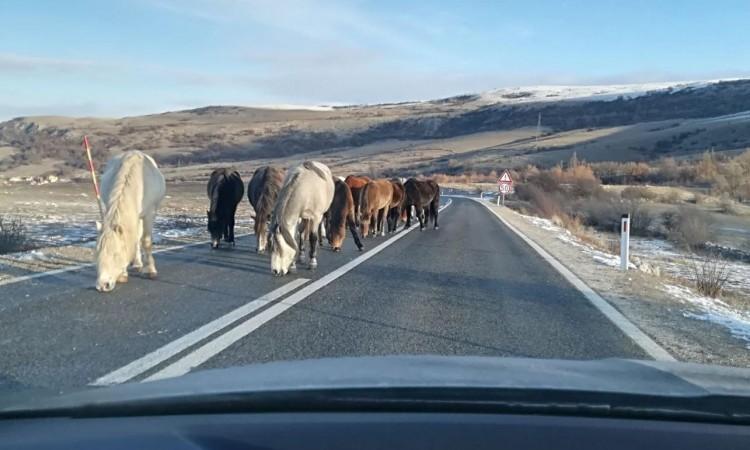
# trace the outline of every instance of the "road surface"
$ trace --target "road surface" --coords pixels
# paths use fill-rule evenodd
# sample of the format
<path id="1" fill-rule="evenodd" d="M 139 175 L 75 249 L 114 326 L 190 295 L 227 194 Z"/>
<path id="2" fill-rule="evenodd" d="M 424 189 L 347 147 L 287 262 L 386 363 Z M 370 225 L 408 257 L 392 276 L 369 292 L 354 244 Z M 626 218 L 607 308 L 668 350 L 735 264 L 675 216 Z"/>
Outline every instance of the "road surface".
<path id="1" fill-rule="evenodd" d="M 646 354 L 544 260 L 481 205 L 469 199 L 457 198 L 440 214 L 440 230 L 400 232 L 394 236 L 366 240 L 366 253 L 358 253 L 349 238 L 341 254 L 322 249 L 317 272 L 301 268 L 296 274 L 282 278 L 271 277 L 268 256 L 255 254 L 252 236 L 240 238 L 235 249 L 210 250 L 207 244 L 157 254 L 159 278 L 153 281 L 135 277 L 108 295 L 95 292 L 93 267 L 0 286 L 0 394 L 35 391 L 66 392 L 87 387 L 179 375 L 187 371 L 279 360 L 344 356 L 403 354 L 482 355 L 588 359 L 612 357 L 645 358 Z"/>

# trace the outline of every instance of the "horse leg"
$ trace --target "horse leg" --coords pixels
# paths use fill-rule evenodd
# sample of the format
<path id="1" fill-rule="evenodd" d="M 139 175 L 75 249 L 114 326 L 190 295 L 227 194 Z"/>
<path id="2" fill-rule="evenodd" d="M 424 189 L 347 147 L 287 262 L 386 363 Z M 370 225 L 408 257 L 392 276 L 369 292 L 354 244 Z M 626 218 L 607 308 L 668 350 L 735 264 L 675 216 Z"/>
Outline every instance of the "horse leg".
<path id="1" fill-rule="evenodd" d="M 143 219 L 138 219 L 138 227 L 136 233 L 137 239 L 136 243 L 136 247 L 134 257 L 131 265 L 134 270 L 139 272 L 143 269 L 142 252 L 141 240 L 143 235 Z"/>
<path id="2" fill-rule="evenodd" d="M 388 208 L 387 206 L 383 208 L 382 208 L 379 214 L 379 227 L 381 236 L 385 236 L 386 234 L 387 218 Z"/>
<path id="3" fill-rule="evenodd" d="M 406 229 L 410 228 L 411 224 L 411 204 L 407 203 L 404 207 L 406 211 L 406 222 L 404 228 L 405 229 Z"/>
<path id="4" fill-rule="evenodd" d="M 420 205 L 417 210 L 417 213 L 419 217 L 420 229 L 422 232 L 425 226 L 425 218 L 426 220 L 425 213 L 425 208 Z"/>
<path id="5" fill-rule="evenodd" d="M 355 219 L 354 221 L 351 217 L 347 217 L 346 222 L 352 236 L 359 251 L 362 251 L 364 246 L 363 245 L 358 234 Z"/>
<path id="6" fill-rule="evenodd" d="M 305 255 L 304 242 L 309 235 L 309 230 L 308 232 L 309 224 L 309 219 L 303 219 L 298 226 L 298 255 L 297 255 L 299 263 L 304 263 L 305 259 Z"/>
<path id="7" fill-rule="evenodd" d="M 266 248 L 266 220 L 262 219 L 257 214 L 255 218 L 254 228 L 254 232 L 256 235 L 257 249 L 257 253 L 264 253 Z"/>
<path id="8" fill-rule="evenodd" d="M 310 252 L 309 269 L 313 270 L 317 268 L 317 248 L 319 237 L 320 225 L 316 228 L 313 224 L 311 219 L 309 224 L 310 230 L 309 236 L 310 248 Z"/>
<path id="9" fill-rule="evenodd" d="M 235 246 L 235 237 L 234 233 L 235 221 L 235 211 L 234 210 L 230 218 L 228 228 L 229 226 L 229 237 L 233 247 Z"/>
<path id="10" fill-rule="evenodd" d="M 434 223 L 434 229 L 437 230 L 439 229 L 438 219 L 439 211 L 439 198 L 438 200 L 434 200 L 433 202 L 432 209 L 431 207 Z"/>
<path id="11" fill-rule="evenodd" d="M 143 233 L 141 242 L 144 252 L 146 260 L 146 264 L 143 271 L 148 277 L 154 279 L 157 275 L 157 271 L 152 252 L 153 243 L 152 240 L 152 233 L 155 213 L 143 218 Z"/>

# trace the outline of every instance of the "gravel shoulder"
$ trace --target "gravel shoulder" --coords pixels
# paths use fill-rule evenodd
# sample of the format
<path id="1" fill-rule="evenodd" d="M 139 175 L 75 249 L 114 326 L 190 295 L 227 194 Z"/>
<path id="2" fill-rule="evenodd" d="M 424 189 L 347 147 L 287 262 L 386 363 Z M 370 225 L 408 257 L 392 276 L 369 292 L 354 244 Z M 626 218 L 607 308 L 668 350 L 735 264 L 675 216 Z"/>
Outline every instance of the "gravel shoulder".
<path id="1" fill-rule="evenodd" d="M 727 327 L 705 318 L 705 312 L 669 292 L 670 280 L 636 270 L 623 272 L 588 252 L 582 250 L 582 245 L 573 239 L 561 239 L 554 233 L 544 227 L 544 223 L 522 215 L 508 208 L 491 205 L 492 209 L 538 244 L 579 277 L 677 359 L 683 361 L 744 367 L 750 367 L 750 353 L 747 342 L 734 336 Z"/>

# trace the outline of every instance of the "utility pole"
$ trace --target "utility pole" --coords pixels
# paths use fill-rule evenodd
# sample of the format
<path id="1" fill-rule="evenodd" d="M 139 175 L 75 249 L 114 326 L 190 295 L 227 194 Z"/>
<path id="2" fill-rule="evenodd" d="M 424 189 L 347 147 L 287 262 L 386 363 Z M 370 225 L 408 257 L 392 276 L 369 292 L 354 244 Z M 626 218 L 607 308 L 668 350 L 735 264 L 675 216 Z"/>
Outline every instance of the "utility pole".
<path id="1" fill-rule="evenodd" d="M 541 112 L 539 112 L 538 117 L 537 128 L 536 132 L 535 145 L 535 150 L 538 150 L 538 142 L 541 132 Z"/>

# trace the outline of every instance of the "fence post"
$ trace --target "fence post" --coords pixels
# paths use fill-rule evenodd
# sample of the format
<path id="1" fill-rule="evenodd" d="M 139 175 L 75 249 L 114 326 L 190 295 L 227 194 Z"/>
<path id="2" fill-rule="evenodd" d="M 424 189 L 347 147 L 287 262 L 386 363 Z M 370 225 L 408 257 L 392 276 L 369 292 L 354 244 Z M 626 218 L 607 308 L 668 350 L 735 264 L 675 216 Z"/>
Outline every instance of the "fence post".
<path id="1" fill-rule="evenodd" d="M 623 214 L 621 220 L 621 237 L 620 250 L 621 270 L 626 271 L 628 270 L 629 260 L 629 247 L 630 225 L 630 219 L 629 214 Z"/>

